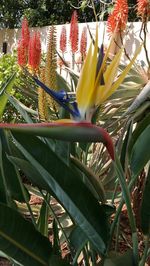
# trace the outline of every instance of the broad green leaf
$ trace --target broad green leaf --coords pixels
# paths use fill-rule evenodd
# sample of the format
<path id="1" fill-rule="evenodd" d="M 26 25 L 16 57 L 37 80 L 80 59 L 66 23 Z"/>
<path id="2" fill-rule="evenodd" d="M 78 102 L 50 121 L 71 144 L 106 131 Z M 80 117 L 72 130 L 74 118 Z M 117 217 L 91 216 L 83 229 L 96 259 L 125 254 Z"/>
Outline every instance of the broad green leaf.
<path id="1" fill-rule="evenodd" d="M 135 266 L 135 263 L 133 258 L 133 254 L 131 250 L 128 250 L 125 254 L 121 255 L 118 253 L 111 254 L 108 258 L 104 259 L 102 263 L 101 261 L 98 265 L 99 266 L 128 266 L 126 265 L 131 266 Z"/>
<path id="2" fill-rule="evenodd" d="M 48 223 L 49 209 L 45 201 L 43 201 L 40 211 L 40 213 L 38 221 L 38 229 L 40 232 L 42 234 L 47 237 L 48 237 Z M 49 195 L 46 196 L 48 201 L 49 201 Z"/>
<path id="3" fill-rule="evenodd" d="M 21 84 L 19 85 L 21 86 L 16 86 L 17 89 L 22 93 L 24 97 L 28 97 L 34 101 L 36 103 L 38 103 L 38 98 L 37 89 L 36 91 L 35 86 L 31 85 L 31 80 L 29 81 L 30 80 L 25 80 L 26 86 L 25 86 Z"/>
<path id="4" fill-rule="evenodd" d="M 79 226 L 75 226 L 75 227 L 72 231 L 69 237 L 70 241 L 70 242 L 72 246 L 75 250 L 80 252 L 83 248 L 83 247 L 87 242 L 87 238 L 85 234 L 83 232 Z"/>
<path id="5" fill-rule="evenodd" d="M 52 253 L 51 245 L 48 239 L 40 234 L 34 227 L 31 223 L 24 219 L 17 211 L 13 210 L 6 205 L 0 204 L 0 249 L 9 256 L 16 260 L 25 266 L 30 266 L 28 265 L 37 266 L 48 265 L 48 262 Z"/>
<path id="6" fill-rule="evenodd" d="M 150 190 L 150 166 L 149 169 L 145 185 L 144 190 L 142 196 L 141 213 L 141 226 L 142 230 L 145 235 L 149 235 L 150 233 L 150 202 L 149 198 Z"/>
<path id="7" fill-rule="evenodd" d="M 129 153 L 130 155 L 133 147 L 133 146 L 139 137 L 140 135 L 150 123 L 150 113 L 149 113 L 139 122 L 138 122 L 136 127 L 132 135 L 132 137 L 129 144 Z"/>
<path id="8" fill-rule="evenodd" d="M 59 230 L 58 225 L 55 219 L 53 219 L 52 227 L 53 231 L 53 251 L 55 255 L 59 255 L 61 254 L 61 250 L 59 238 Z"/>
<path id="9" fill-rule="evenodd" d="M 67 123 L 66 120 L 50 123 L 23 124 L 10 124 L 0 123 L 0 128 L 10 129 L 11 131 L 16 132 L 25 133 L 28 135 L 34 135 L 39 136 L 46 137 L 59 140 L 73 142 L 102 142 L 106 147 L 112 159 L 114 160 L 114 149 L 112 140 L 107 131 L 100 127 L 99 127 L 87 122 L 70 122 L 70 119 Z"/>
<path id="10" fill-rule="evenodd" d="M 143 169 L 146 164 L 150 159 L 150 151 L 149 147 L 150 139 L 150 125 L 148 126 L 147 126 L 137 139 L 132 149 L 130 161 L 131 169 L 134 175 L 138 175 L 142 169 Z"/>
<path id="11" fill-rule="evenodd" d="M 64 160 L 65 163 L 69 164 L 70 147 L 70 146 L 69 142 L 60 141 L 58 140 L 55 145 L 55 151 L 59 157 L 63 159 L 61 160 Z"/>
<path id="12" fill-rule="evenodd" d="M 5 107 L 7 103 L 8 97 L 5 93 L 6 92 L 11 94 L 13 92 L 12 88 L 13 90 L 14 81 L 15 83 L 16 73 L 14 73 L 9 79 L 5 85 L 3 87 L 0 92 L 0 119 L 1 121 L 2 117 Z"/>
<path id="13" fill-rule="evenodd" d="M 26 158 L 36 170 L 40 173 L 41 177 L 41 182 L 34 176 L 32 177 L 37 185 L 42 188 L 41 183 L 47 186 L 47 190 L 50 194 L 52 190 L 55 196 L 67 210 L 84 232 L 89 240 L 93 243 L 99 252 L 103 254 L 105 251 L 106 246 L 105 245 L 108 235 L 108 227 L 106 215 L 104 211 L 101 207 L 98 202 L 87 187 L 83 183 L 78 175 L 69 167 L 51 150 L 39 139 L 33 136 L 28 136 L 28 138 L 26 134 L 13 133 L 17 146 Z"/>
<path id="14" fill-rule="evenodd" d="M 11 162 L 12 163 L 16 166 L 23 171 L 23 172 L 32 183 L 35 186 L 44 190 L 49 191 L 49 193 L 53 196 L 55 196 L 54 195 L 53 191 L 48 187 L 46 182 L 45 181 L 42 177 L 42 176 L 34 166 L 32 166 L 32 164 L 26 160 L 11 156 L 8 156 L 8 158 Z M 49 190 L 47 189 L 49 188 Z M 41 194 L 40 195 L 41 197 Z"/>
<path id="15" fill-rule="evenodd" d="M 8 143 L 8 134 L 0 129 L 0 191 L 1 191 L 0 195 L 1 201 L 6 203 L 6 202 L 11 204 L 13 199 L 24 202 L 24 197 L 22 191 L 20 187 L 19 177 L 19 173 L 17 170 L 10 162 L 7 158 L 7 154 L 11 153 L 10 152 L 9 146 Z M 4 199 L 5 197 L 5 201 Z"/>
<path id="16" fill-rule="evenodd" d="M 14 97 L 10 95 L 8 95 L 8 98 L 11 103 L 16 109 L 24 119 L 27 123 L 33 123 L 33 121 L 29 115 L 28 112 L 30 112 L 32 114 L 37 116 L 38 114 L 37 112 L 25 106 Z"/>
<path id="17" fill-rule="evenodd" d="M 2 143 L 0 139 L 0 201 L 4 203 L 6 203 L 10 205 L 12 205 L 12 200 L 9 193 L 7 193 L 8 191 L 7 186 L 8 186 L 6 182 L 4 171 L 3 167 L 2 154 L 3 152 L 2 147 Z"/>
<path id="18" fill-rule="evenodd" d="M 125 172 L 126 168 L 126 162 L 128 158 L 128 148 L 129 144 L 132 134 L 133 125 L 132 122 L 127 126 L 127 129 L 125 137 L 123 137 L 123 143 L 121 151 L 120 159 L 122 166 L 122 167 Z"/>
<path id="19" fill-rule="evenodd" d="M 99 176 L 97 176 L 87 167 L 85 167 L 87 166 L 83 164 L 76 158 L 72 157 L 71 159 L 71 163 L 77 167 L 86 177 L 89 184 L 89 188 L 92 190 L 90 191 L 94 190 L 93 193 L 97 199 L 101 201 L 101 202 L 105 202 L 105 194 L 103 186 L 98 177 Z"/>
<path id="20" fill-rule="evenodd" d="M 77 265 L 77 261 L 80 254 L 84 247 L 87 243 L 87 238 L 86 236 L 79 226 L 75 226 L 75 227 L 72 231 L 69 237 L 71 245 L 76 252 L 76 254 L 73 261 L 73 265 Z"/>

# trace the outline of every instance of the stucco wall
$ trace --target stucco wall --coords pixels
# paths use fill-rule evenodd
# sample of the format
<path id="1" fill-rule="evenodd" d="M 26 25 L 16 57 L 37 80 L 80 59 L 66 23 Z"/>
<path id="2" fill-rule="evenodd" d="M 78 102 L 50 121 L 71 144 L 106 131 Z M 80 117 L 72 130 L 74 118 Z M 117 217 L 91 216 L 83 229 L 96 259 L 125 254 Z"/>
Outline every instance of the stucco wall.
<path id="1" fill-rule="evenodd" d="M 125 47 L 127 52 L 130 55 L 128 56 L 132 55 L 141 42 L 139 35 L 140 33 L 141 26 L 141 22 L 137 22 L 133 23 L 128 23 L 127 33 L 125 37 L 126 41 Z M 17 44 L 17 43 L 21 35 L 21 33 L 20 29 L 16 29 L 12 30 L 8 29 L 1 29 L 0 32 L 0 53 L 2 53 L 2 50 L 3 42 L 7 42 L 8 47 L 7 50 L 8 53 L 12 53 L 15 48 L 16 50 Z M 39 30 L 41 34 L 42 48 L 43 51 L 46 51 L 47 36 L 48 36 L 49 29 L 50 25 L 46 27 L 38 28 L 31 28 L 31 34 L 33 30 Z M 66 60 L 70 60 L 71 53 L 70 52 L 69 37 L 69 33 L 70 25 L 66 23 L 67 32 L 67 36 L 68 40 L 67 45 L 67 53 L 65 54 Z M 99 42 L 101 43 L 103 40 L 103 35 L 105 27 L 105 22 L 101 22 L 100 24 L 99 22 Z M 150 58 L 150 23 L 149 21 L 147 28 L 148 29 L 147 36 L 147 47 L 149 56 Z M 57 27 L 56 25 L 57 31 L 57 48 L 59 52 L 59 38 L 61 30 L 62 25 L 58 25 Z M 143 48 L 140 56 L 139 55 L 138 60 L 142 61 L 146 63 L 146 62 L 144 50 Z M 95 29 L 95 23 L 88 23 L 91 31 L 94 35 Z M 79 40 L 82 30 L 83 26 L 85 26 L 85 24 L 80 22 L 79 27 Z M 104 43 L 107 47 L 108 43 L 108 35 L 105 29 L 105 34 Z M 88 45 L 89 43 L 90 38 L 88 35 Z M 77 53 L 76 58 L 78 58 L 79 54 L 80 53 Z M 126 60 L 126 58 L 123 59 Z"/>

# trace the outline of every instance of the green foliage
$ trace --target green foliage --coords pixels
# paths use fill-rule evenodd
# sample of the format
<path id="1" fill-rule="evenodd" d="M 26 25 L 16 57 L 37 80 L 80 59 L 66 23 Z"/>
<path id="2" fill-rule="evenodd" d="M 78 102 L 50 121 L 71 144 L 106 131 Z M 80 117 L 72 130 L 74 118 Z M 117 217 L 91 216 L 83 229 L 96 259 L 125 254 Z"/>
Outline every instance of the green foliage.
<path id="1" fill-rule="evenodd" d="M 57 1 L 51 0 L 41 0 L 33 1 L 35 0 L 30 1 L 16 0 L 13 1 L 9 0 L 2 0 L 0 6 L 0 13 L 2 14 L 1 18 L 0 27 L 3 28 L 11 28 L 20 27 L 22 18 L 26 16 L 28 20 L 31 27 L 40 26 L 50 25 L 55 24 L 63 24 L 70 21 L 72 12 L 76 7 L 78 10 L 78 17 L 80 22 L 90 21 L 94 21 L 94 14 L 92 8 L 91 1 L 87 0 L 85 1 L 71 0 L 61 0 Z M 111 9 L 112 5 L 104 2 L 103 4 L 99 1 L 95 0 L 94 2 L 97 15 L 102 19 L 106 20 L 107 16 Z M 128 2 L 130 7 L 129 12 L 129 20 L 133 22 L 136 18 L 136 12 L 134 7 L 136 3 L 133 0 Z"/>
<path id="2" fill-rule="evenodd" d="M 55 153 L 35 137 L 30 137 L 26 138 L 26 135 L 14 133 L 13 135 L 17 141 L 17 145 L 22 153 L 26 157 L 27 161 L 31 163 L 32 167 L 38 171 L 41 176 L 38 182 L 36 175 L 32 176 L 32 180 L 35 184 L 42 189 L 46 188 L 47 191 L 55 196 L 68 211 L 73 219 L 78 223 L 87 236 L 99 251 L 100 253 L 104 253 L 108 235 L 108 228 L 107 221 L 105 213 L 93 196 L 89 190 L 83 183 L 80 176 L 63 162 L 57 157 Z M 36 157 L 35 151 L 37 146 L 39 147 L 40 151 Z M 57 163 L 59 166 L 59 172 L 56 167 Z M 102 216 L 100 222 L 99 220 L 98 215 Z M 21 170 L 25 171 L 25 167 Z M 59 175 L 63 172 L 63 176 Z M 43 159 L 42 154 L 44 154 Z M 42 185 L 43 182 L 44 188 Z M 78 197 L 75 196 L 78 194 Z M 41 184 L 40 179 L 42 182 Z"/>
<path id="3" fill-rule="evenodd" d="M 150 125 L 146 127 L 146 128 L 138 138 L 133 147 L 131 155 L 131 169 L 135 175 L 138 175 L 147 163 L 149 161 L 150 157 L 150 149 L 147 149 L 147 143 L 149 143 L 150 141 Z"/>
<path id="4" fill-rule="evenodd" d="M 36 88 L 35 84 L 30 80 L 30 82 L 29 81 L 19 70 L 19 68 L 16 61 L 16 55 L 7 54 L 2 56 L 0 59 L 0 107 L 1 105 L 0 112 L 0 120 L 7 122 L 16 121 L 23 121 L 22 117 L 21 117 L 19 112 L 11 105 L 14 105 L 13 98 L 11 99 L 12 95 L 24 105 L 28 108 L 29 106 L 35 107 L 37 100 L 37 94 L 35 90 Z M 30 83 L 30 87 L 28 84 Z M 9 97 L 9 101 L 8 103 L 8 99 Z M 7 104 L 7 109 L 6 107 Z"/>
<path id="5" fill-rule="evenodd" d="M 16 70 L 17 72 L 18 67 L 16 63 L 16 56 L 13 56 L 9 54 L 5 54 L 7 55 L 2 55 L 0 58 L 0 87 L 2 87 L 5 83 Z"/>
<path id="6" fill-rule="evenodd" d="M 129 250 L 124 254 L 122 255 L 118 253 L 114 253 L 110 254 L 109 258 L 106 258 L 103 262 L 98 264 L 100 266 L 120 266 L 120 265 L 124 266 L 129 265 L 127 266 L 132 266 L 134 265 L 133 258 L 133 254 L 131 250 Z"/>
<path id="7" fill-rule="evenodd" d="M 71 219 L 76 225 L 68 236 L 66 234 L 57 217 L 54 216 L 56 220 L 55 227 L 52 227 L 55 232 L 54 250 L 57 252 L 61 243 L 59 237 L 59 232 L 61 229 L 68 242 L 68 246 L 73 246 L 75 250 L 75 255 L 73 255 L 73 260 L 76 264 L 78 258 L 81 253 L 92 252 L 101 255 L 110 247 L 106 244 L 110 242 L 112 236 L 121 211 L 121 207 L 125 200 L 127 208 L 133 239 L 133 253 L 128 253 L 121 256 L 116 255 L 109 258 L 106 257 L 102 265 L 116 265 L 124 262 L 125 257 L 132 266 L 133 261 L 138 261 L 137 237 L 136 232 L 135 219 L 132 212 L 130 198 L 130 190 L 138 177 L 139 173 L 142 171 L 150 157 L 148 149 L 146 149 L 147 138 L 149 138 L 149 119 L 144 117 L 142 122 L 135 124 L 134 131 L 132 127 L 133 122 L 127 124 L 125 132 L 126 136 L 124 141 L 124 134 L 119 138 L 124 147 L 121 151 L 123 155 L 121 160 L 124 167 L 123 170 L 118 158 L 115 163 L 116 175 L 122 189 L 120 204 L 116 211 L 115 217 L 111 226 L 107 220 L 108 208 L 98 204 L 97 197 L 95 197 L 94 187 L 95 183 L 87 183 L 87 176 L 92 175 L 87 169 L 82 162 L 78 163 L 75 159 L 70 161 L 70 155 L 68 158 L 68 152 L 69 146 L 64 145 L 65 149 L 61 145 L 59 151 L 55 147 L 59 145 L 61 141 L 52 141 L 47 137 L 63 139 L 63 134 L 66 140 L 74 140 L 74 136 L 79 136 L 79 132 L 59 131 L 56 127 L 56 132 L 52 129 L 52 135 L 51 128 L 40 131 L 40 128 L 29 127 L 23 128 L 10 128 L 13 136 L 13 143 L 9 138 L 12 152 L 7 157 L 12 164 L 18 169 L 22 170 L 34 186 L 38 187 L 40 191 L 48 193 L 42 205 L 39 218 L 35 225 L 39 229 L 42 234 L 47 236 L 48 232 L 48 213 L 51 213 L 51 207 L 49 204 L 49 195 L 52 195 L 64 207 Z M 141 213 L 142 217 L 142 227 L 145 234 L 149 229 L 148 195 L 149 187 L 149 180 L 147 180 L 143 197 Z M 126 182 L 125 175 L 129 167 L 133 172 L 129 186 Z M 55 264 L 57 260 L 60 266 L 62 262 L 54 256 Z M 83 138 L 85 142 L 85 133 L 82 128 Z M 110 228 L 110 239 L 107 233 Z M 92 247 L 87 249 L 88 242 Z M 24 116 L 26 114 L 20 110 L 21 114 Z M 28 122 L 29 113 L 26 117 Z M 42 139 L 37 138 L 40 134 Z M 142 161 L 140 156 L 142 153 Z M 78 237 L 80 234 L 80 242 Z M 5 251 L 9 256 L 9 253 Z"/>
<path id="8" fill-rule="evenodd" d="M 18 22 L 20 25 L 20 19 L 22 14 L 22 10 L 24 7 L 24 1 L 20 0 L 14 0 L 13 2 L 10 0 L 2 0 L 0 4 L 0 11 L 1 15 L 0 28 L 13 28 L 17 26 L 18 26 Z"/>
<path id="9" fill-rule="evenodd" d="M 48 239 L 43 236 L 37 231 L 36 231 L 34 227 L 31 223 L 27 221 L 16 211 L 12 209 L 6 205 L 0 204 L 0 212 L 1 216 L 0 225 L 0 239 L 1 237 L 0 245 L 0 249 L 4 252 L 8 254 L 8 255 L 24 265 L 34 265 L 32 266 L 48 265 L 48 261 L 49 261 L 52 254 L 52 248 Z M 21 236 L 24 231 L 25 235 L 21 237 Z M 11 225 L 10 227 L 9 221 L 11 221 Z"/>
<path id="10" fill-rule="evenodd" d="M 140 89 L 144 87 L 144 81 L 136 70 L 131 69 L 125 78 L 124 82 L 119 88 L 107 101 L 101 105 L 92 122 L 103 125 L 103 129 L 86 121 L 80 122 L 70 120 L 69 125 L 66 121 L 55 123 L 41 123 L 38 114 L 38 96 L 37 89 L 31 77 L 19 71 L 15 63 L 17 58 L 5 55 L 0 62 L 0 80 L 2 88 L 0 98 L 0 114 L 5 110 L 2 121 L 24 122 L 26 124 L 0 124 L 0 250 L 6 254 L 7 258 L 25 265 L 45 265 L 49 266 L 86 265 L 137 265 L 144 266 L 148 255 L 150 215 L 149 210 L 150 171 L 149 170 L 150 152 L 148 145 L 150 138 L 149 91 L 149 85 L 140 93 Z M 49 23 L 63 23 L 66 18 L 70 19 L 71 5 L 78 5 L 77 1 L 50 1 L 14 1 L 14 7 L 18 2 L 18 9 L 22 5 L 22 12 L 15 13 L 14 20 L 10 21 L 10 26 L 15 25 L 16 16 L 18 25 L 21 16 L 26 13 L 31 25 L 43 25 Z M 134 200 L 132 191 L 138 184 L 138 180 L 141 175 L 145 177 L 142 182 L 145 185 L 137 188 L 142 196 L 140 211 L 141 224 L 139 226 L 146 238 L 144 250 L 138 250 L 138 231 L 137 223 L 138 217 L 133 208 Z M 69 94 L 73 95 L 72 102 L 75 96 L 72 92 L 72 88 L 61 76 L 57 75 L 58 88 L 63 89 Z M 123 205 L 126 212 L 127 228 L 131 235 L 126 236 L 122 226 Z M 91 10 L 87 5 L 88 1 L 81 1 L 83 5 L 79 13 L 79 19 L 82 11 L 87 16 L 86 10 Z M 122 242 L 131 248 L 127 252 L 119 253 L 119 246 Z M 70 76 L 75 88 L 78 78 L 71 70 L 67 70 Z M 69 254 L 68 260 L 62 260 L 64 244 Z M 69 114 L 60 109 L 57 115 L 63 119 Z M 40 204 L 31 205 L 33 195 L 40 200 Z M 115 143 L 115 160 L 111 137 L 104 129 L 107 128 Z M 56 120 L 56 115 L 49 109 L 50 120 Z M 119 69 L 126 69 L 122 64 Z M 14 69 L 17 73 L 13 77 Z M 114 161 L 110 160 L 110 154 Z"/>
<path id="11" fill-rule="evenodd" d="M 11 94 L 10 95 L 14 93 L 13 87 L 15 80 L 16 77 L 15 72 L 8 80 L 4 86 L 2 87 L 0 95 L 0 104 L 1 108 L 0 113 L 0 120 L 2 120 L 2 116 L 7 103 L 8 98 L 7 94 Z"/>
<path id="12" fill-rule="evenodd" d="M 29 25 L 32 27 L 38 26 L 42 26 L 54 24 L 62 24 L 66 23 L 66 21 L 70 22 L 72 12 L 74 8 L 74 6 L 78 7 L 78 2 L 77 0 L 69 1 L 65 1 L 61 0 L 58 2 L 59 1 L 50 0 L 26 1 L 20 0 L 16 0 L 12 2 L 10 0 L 2 1 L 2 2 L 0 6 L 0 11 L 2 15 L 2 19 L 0 24 L 1 28 L 5 28 L 6 27 L 10 28 L 19 27 L 21 24 L 21 20 L 25 15 L 29 21 Z M 89 8 L 85 8 L 83 14 L 81 10 L 79 10 L 79 21 L 82 22 L 86 20 L 90 22 L 93 18 L 93 14 Z"/>
<path id="13" fill-rule="evenodd" d="M 150 169 L 149 167 L 145 183 L 145 185 L 142 197 L 141 214 L 141 227 L 144 234 L 148 236 L 150 233 L 150 203 L 149 199 L 150 185 Z"/>
<path id="14" fill-rule="evenodd" d="M 20 184 L 19 172 L 18 171 L 10 162 L 7 157 L 7 156 L 11 151 L 9 145 L 9 140 L 10 136 L 9 135 L 4 133 L 1 130 L 0 137 L 0 178 L 0 191 L 1 189 L 0 198 L 0 202 L 6 203 L 10 206 L 13 206 L 13 198 L 22 202 L 25 200 L 24 197 Z"/>

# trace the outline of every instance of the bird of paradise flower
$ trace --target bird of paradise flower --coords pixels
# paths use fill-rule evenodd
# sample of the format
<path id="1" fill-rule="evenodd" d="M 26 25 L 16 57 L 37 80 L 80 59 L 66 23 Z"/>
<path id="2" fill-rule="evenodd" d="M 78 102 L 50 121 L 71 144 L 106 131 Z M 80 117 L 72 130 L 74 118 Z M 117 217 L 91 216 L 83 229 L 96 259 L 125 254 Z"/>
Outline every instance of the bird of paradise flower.
<path id="1" fill-rule="evenodd" d="M 51 88 L 49 88 L 35 76 L 32 76 L 37 85 L 44 89 L 56 102 L 70 113 L 71 119 L 57 121 L 50 123 L 22 124 L 13 125 L 11 124 L 0 124 L 0 127 L 7 128 L 17 131 L 22 131 L 30 134 L 34 134 L 70 141 L 91 141 L 96 142 L 100 141 L 104 143 L 112 159 L 114 160 L 114 149 L 112 140 L 107 131 L 91 123 L 92 117 L 98 107 L 111 96 L 123 81 L 130 69 L 134 63 L 137 56 L 140 51 L 141 45 L 137 50 L 131 61 L 125 68 L 120 75 L 116 78 L 123 50 L 123 48 L 116 54 L 108 66 L 107 61 L 109 54 L 111 42 L 105 54 L 104 53 L 103 44 L 99 50 L 98 45 L 98 26 L 96 26 L 96 30 L 95 43 L 91 42 L 78 82 L 76 92 L 76 101 L 73 101 L 71 97 L 63 90 L 56 92 Z"/>

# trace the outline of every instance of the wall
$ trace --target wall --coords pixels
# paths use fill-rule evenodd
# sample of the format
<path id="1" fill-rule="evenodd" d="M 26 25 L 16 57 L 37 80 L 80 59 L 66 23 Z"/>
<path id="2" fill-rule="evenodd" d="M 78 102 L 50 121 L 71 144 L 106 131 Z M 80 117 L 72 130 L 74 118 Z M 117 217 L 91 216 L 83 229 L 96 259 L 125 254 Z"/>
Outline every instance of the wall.
<path id="1" fill-rule="evenodd" d="M 126 41 L 125 47 L 128 54 L 130 56 L 132 55 L 141 42 L 140 36 L 141 22 L 135 22 L 133 23 L 129 23 L 127 28 L 127 32 L 125 37 Z M 21 34 L 21 33 L 20 29 L 13 29 L 15 30 L 7 29 L 1 29 L 0 32 L 0 53 L 2 53 L 2 50 L 3 42 L 7 42 L 8 46 L 7 51 L 9 52 L 7 53 L 12 53 L 15 48 L 16 50 L 18 39 L 20 38 Z M 43 51 L 47 51 L 46 50 L 47 37 L 48 35 L 50 25 L 46 27 L 38 28 L 33 28 L 32 27 L 31 32 L 34 30 L 39 30 L 41 34 L 42 48 Z M 103 35 L 106 27 L 105 26 L 105 22 L 100 22 L 99 25 L 99 42 L 101 43 L 103 40 Z M 150 22 L 148 22 L 148 24 L 147 28 L 149 32 L 147 32 L 147 44 L 149 56 L 150 57 Z M 139 57 L 138 58 L 139 62 L 143 64 L 144 66 L 144 62 L 146 65 L 146 60 L 144 50 L 143 48 L 142 51 Z M 65 55 L 65 59 L 67 60 L 71 60 L 71 55 L 70 51 L 69 40 L 68 41 L 67 53 Z M 57 28 L 57 38 L 58 42 L 57 43 L 58 47 L 57 48 L 59 52 L 59 38 L 61 30 L 62 25 L 58 25 Z M 95 29 L 95 23 L 88 23 L 91 31 L 94 35 Z M 108 35 L 106 31 L 105 33 L 104 43 L 107 47 L 108 43 Z M 83 26 L 85 26 L 85 23 L 80 23 L 79 26 L 79 30 L 80 36 Z M 69 37 L 69 33 L 70 25 L 66 23 L 68 39 Z M 90 41 L 90 38 L 88 35 L 88 45 Z M 76 59 L 78 59 L 79 55 L 77 52 Z M 122 59 L 126 61 L 126 58 Z"/>

